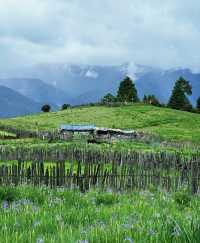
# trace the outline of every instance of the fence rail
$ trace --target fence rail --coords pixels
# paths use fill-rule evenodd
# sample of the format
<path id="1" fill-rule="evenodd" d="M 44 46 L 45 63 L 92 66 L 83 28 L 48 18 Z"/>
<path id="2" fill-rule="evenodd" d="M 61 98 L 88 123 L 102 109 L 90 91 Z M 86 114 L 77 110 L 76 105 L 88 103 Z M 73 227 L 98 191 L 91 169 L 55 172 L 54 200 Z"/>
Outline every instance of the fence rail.
<path id="1" fill-rule="evenodd" d="M 183 187 L 187 188 L 194 194 L 198 192 L 200 188 L 200 165 L 199 161 L 192 161 L 189 166 L 185 164 L 176 168 L 161 166 L 159 164 L 145 163 L 117 164 L 113 161 L 111 164 L 97 163 L 90 163 L 86 162 L 84 163 L 72 161 L 71 163 L 63 161 L 59 161 L 54 164 L 50 164 L 43 162 L 35 162 L 37 161 L 29 162 L 18 161 L 11 164 L 2 164 L 0 167 L 0 185 L 12 185 L 31 184 L 37 186 L 45 185 L 52 188 L 57 187 L 79 188 L 83 192 L 90 189 L 91 187 L 110 188 L 114 190 L 121 190 L 146 189 L 152 186 L 164 188 L 169 191 L 176 191 Z"/>

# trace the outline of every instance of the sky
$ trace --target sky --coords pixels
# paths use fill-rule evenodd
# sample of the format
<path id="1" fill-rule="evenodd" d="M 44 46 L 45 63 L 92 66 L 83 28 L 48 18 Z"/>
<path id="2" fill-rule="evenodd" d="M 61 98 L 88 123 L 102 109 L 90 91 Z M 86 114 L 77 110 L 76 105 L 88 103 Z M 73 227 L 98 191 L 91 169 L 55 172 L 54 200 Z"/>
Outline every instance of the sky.
<path id="1" fill-rule="evenodd" d="M 15 68 L 44 63 L 62 63 L 108 65 L 116 65 L 129 62 L 133 65 L 138 64 L 164 68 L 189 68 L 194 72 L 200 72 L 200 0 L 167 0 L 163 1 L 159 0 L 0 0 L 0 70 L 9 70 L 9 68 Z"/>

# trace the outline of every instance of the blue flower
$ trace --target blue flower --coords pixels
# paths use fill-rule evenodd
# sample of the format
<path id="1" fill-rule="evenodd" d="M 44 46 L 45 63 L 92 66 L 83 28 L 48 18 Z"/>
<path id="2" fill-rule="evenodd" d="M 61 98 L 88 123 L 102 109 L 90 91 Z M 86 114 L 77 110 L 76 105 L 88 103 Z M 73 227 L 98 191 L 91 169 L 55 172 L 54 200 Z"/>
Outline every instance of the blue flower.
<path id="1" fill-rule="evenodd" d="M 134 240 L 130 237 L 126 237 L 124 240 L 125 242 L 134 243 Z"/>
<path id="2" fill-rule="evenodd" d="M 44 239 L 42 238 L 37 238 L 36 241 L 36 243 L 44 243 Z"/>
<path id="3" fill-rule="evenodd" d="M 8 209 L 9 207 L 8 201 L 3 201 L 2 204 L 2 208 L 4 209 Z"/>

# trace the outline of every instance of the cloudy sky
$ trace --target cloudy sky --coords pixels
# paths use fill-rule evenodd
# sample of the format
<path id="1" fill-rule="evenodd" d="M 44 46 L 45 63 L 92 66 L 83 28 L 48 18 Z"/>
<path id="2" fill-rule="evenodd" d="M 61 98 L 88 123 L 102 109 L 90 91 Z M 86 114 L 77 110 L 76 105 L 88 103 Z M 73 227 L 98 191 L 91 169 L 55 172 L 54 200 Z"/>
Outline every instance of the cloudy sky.
<path id="1" fill-rule="evenodd" d="M 194 71 L 200 71 L 200 0 L 167 0 L 163 1 L 159 0 L 0 0 L 0 71 L 12 67 L 22 67 L 25 65 L 30 65 L 42 63 L 81 63 L 106 65 L 111 64 L 119 64 L 127 62 L 166 68 L 177 67 L 186 67 L 190 68 Z"/>

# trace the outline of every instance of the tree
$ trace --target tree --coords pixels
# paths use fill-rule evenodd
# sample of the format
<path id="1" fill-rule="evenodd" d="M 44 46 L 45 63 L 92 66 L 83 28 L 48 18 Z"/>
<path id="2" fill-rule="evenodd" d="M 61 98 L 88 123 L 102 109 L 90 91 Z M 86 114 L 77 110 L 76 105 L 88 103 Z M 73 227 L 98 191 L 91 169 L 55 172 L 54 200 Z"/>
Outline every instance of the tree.
<path id="1" fill-rule="evenodd" d="M 200 112 L 200 96 L 197 100 L 197 104 L 196 107 L 198 112 Z"/>
<path id="2" fill-rule="evenodd" d="M 144 103 L 148 103 L 148 97 L 145 95 L 144 94 L 143 101 Z"/>
<path id="3" fill-rule="evenodd" d="M 64 110 L 68 109 L 69 107 L 70 109 L 70 104 L 63 104 L 61 109 Z"/>
<path id="4" fill-rule="evenodd" d="M 42 106 L 41 110 L 44 112 L 50 112 L 51 108 L 52 107 L 48 104 L 46 104 Z"/>
<path id="5" fill-rule="evenodd" d="M 120 83 L 117 95 L 117 100 L 121 102 L 138 102 L 139 100 L 137 93 L 137 91 L 135 85 L 132 80 L 128 77 L 127 77 Z"/>
<path id="6" fill-rule="evenodd" d="M 155 96 L 156 95 L 147 95 L 149 96 L 144 95 L 143 102 L 146 104 L 148 104 L 156 106 L 161 106 L 160 102 L 159 101 Z"/>
<path id="7" fill-rule="evenodd" d="M 168 103 L 168 107 L 175 109 L 187 111 L 191 111 L 192 110 L 192 106 L 187 96 L 185 95 L 191 95 L 192 93 L 192 87 L 189 82 L 182 77 L 180 77 L 176 82 L 172 92 L 172 94 L 170 98 Z"/>
<path id="8" fill-rule="evenodd" d="M 110 93 L 107 94 L 102 98 L 101 103 L 103 104 L 107 104 L 116 102 L 116 97 L 114 96 Z"/>

